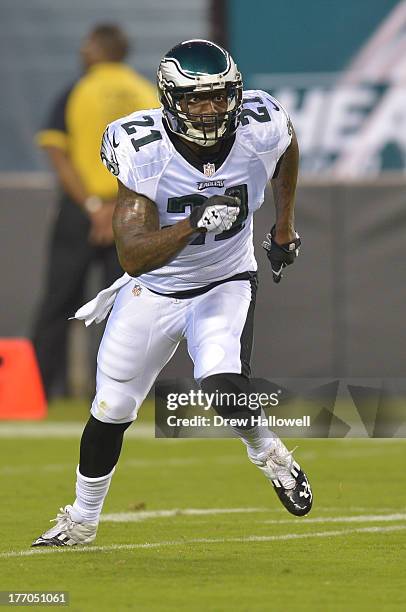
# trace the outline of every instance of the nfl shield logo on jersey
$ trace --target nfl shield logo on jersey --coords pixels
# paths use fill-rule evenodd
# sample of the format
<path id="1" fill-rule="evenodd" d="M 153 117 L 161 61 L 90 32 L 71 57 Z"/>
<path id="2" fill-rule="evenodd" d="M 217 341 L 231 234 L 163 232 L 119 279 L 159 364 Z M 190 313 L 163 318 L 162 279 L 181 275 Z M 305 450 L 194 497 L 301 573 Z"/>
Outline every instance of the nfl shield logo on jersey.
<path id="1" fill-rule="evenodd" d="M 216 170 L 215 168 L 215 164 L 209 163 L 205 164 L 203 166 L 204 175 L 209 178 L 213 176 L 214 175 Z"/>
<path id="2" fill-rule="evenodd" d="M 132 290 L 133 295 L 136 297 L 137 297 L 141 294 L 142 290 L 141 286 L 137 285 L 136 284 Z"/>

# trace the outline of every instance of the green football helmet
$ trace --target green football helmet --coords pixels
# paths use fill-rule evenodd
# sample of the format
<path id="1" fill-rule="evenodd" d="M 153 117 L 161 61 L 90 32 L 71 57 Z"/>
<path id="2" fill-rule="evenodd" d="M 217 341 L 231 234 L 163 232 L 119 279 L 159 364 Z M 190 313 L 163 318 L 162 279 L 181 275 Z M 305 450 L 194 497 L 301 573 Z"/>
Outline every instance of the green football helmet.
<path id="1" fill-rule="evenodd" d="M 164 115 L 171 131 L 202 146 L 211 146 L 221 139 L 230 137 L 237 129 L 242 106 L 242 78 L 232 57 L 225 49 L 210 41 L 197 39 L 183 42 L 172 48 L 161 60 L 157 74 L 157 84 Z M 197 114 L 190 111 L 189 102 L 193 97 L 209 92 L 215 96 L 216 91 L 224 93 L 228 102 L 225 113 Z"/>

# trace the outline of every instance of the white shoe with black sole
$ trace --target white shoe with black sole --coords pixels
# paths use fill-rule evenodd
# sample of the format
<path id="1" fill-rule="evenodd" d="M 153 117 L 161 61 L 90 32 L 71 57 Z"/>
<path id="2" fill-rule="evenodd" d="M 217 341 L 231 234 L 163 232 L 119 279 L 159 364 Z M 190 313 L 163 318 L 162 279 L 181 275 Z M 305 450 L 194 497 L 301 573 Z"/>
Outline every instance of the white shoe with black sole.
<path id="1" fill-rule="evenodd" d="M 56 522 L 56 525 L 44 533 L 32 543 L 32 547 L 45 546 L 68 546 L 83 545 L 91 543 L 95 539 L 98 525 L 90 523 L 78 523 L 73 520 L 70 514 L 72 506 L 68 505 L 61 509 L 56 518 L 51 520 Z"/>

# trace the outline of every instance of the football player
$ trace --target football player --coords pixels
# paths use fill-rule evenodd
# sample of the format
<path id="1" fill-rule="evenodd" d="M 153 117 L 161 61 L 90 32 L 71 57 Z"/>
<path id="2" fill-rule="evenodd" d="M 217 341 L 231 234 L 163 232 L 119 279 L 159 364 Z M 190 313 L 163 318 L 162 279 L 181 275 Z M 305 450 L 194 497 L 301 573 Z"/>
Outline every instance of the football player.
<path id="1" fill-rule="evenodd" d="M 272 182 L 277 219 L 264 244 L 275 283 L 281 280 L 283 268 L 295 261 L 301 241 L 294 228 L 294 200 L 298 166 L 298 146 L 292 125 L 281 103 L 263 91 L 243 91 L 242 78 L 229 52 L 207 40 L 190 40 L 177 45 L 164 56 L 157 71 L 158 85 L 162 109 L 138 111 L 107 126 L 100 154 L 105 165 L 118 179 L 119 192 L 113 222 L 117 250 L 125 275 L 75 314 L 87 324 L 103 320 L 112 308 L 99 350 L 96 393 L 82 437 L 74 503 L 61 508 L 54 527 L 35 540 L 32 546 L 70 546 L 94 541 L 102 508 L 120 453 L 124 432 L 136 418 L 138 410 L 162 368 L 173 355 L 180 341 L 185 338 L 194 366 L 194 376 L 205 392 L 249 392 L 253 318 L 257 281 L 252 236 L 253 213 L 262 205 L 266 183 Z M 249 459 L 262 470 L 287 510 L 298 517 L 311 511 L 312 493 L 306 476 L 278 436 L 260 426 L 235 429 L 247 448 Z M 217 405 L 218 414 L 228 413 L 223 406 Z"/>

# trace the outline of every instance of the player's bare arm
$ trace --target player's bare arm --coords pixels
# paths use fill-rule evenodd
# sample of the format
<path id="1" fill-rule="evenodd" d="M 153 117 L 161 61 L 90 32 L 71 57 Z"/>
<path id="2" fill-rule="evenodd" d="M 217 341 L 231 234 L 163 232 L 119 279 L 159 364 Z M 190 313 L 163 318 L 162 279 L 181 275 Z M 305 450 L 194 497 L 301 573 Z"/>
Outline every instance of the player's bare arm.
<path id="1" fill-rule="evenodd" d="M 271 182 L 276 212 L 276 222 L 267 236 L 267 240 L 263 242 L 263 246 L 266 250 L 268 259 L 270 260 L 274 282 L 279 283 L 282 278 L 282 272 L 285 267 L 293 263 L 298 254 L 301 241 L 294 228 L 294 217 L 295 195 L 297 181 L 299 157 L 299 150 L 296 136 L 290 121 L 288 121 L 288 129 L 292 136 L 290 144 L 279 160 Z"/>
<path id="2" fill-rule="evenodd" d="M 193 229 L 187 218 L 169 227 L 160 229 L 158 210 L 156 204 L 147 197 L 131 190 L 118 181 L 118 192 L 117 203 L 113 217 L 113 227 L 117 250 L 121 266 L 130 276 L 136 276 L 163 266 L 176 256 L 189 242 L 194 233 L 201 230 Z"/>
<path id="3" fill-rule="evenodd" d="M 273 193 L 276 212 L 275 234 L 274 239 L 279 244 L 285 244 L 295 239 L 294 220 L 295 195 L 297 180 L 299 160 L 299 149 L 297 139 L 292 126 L 292 138 L 291 143 L 279 161 L 275 173 L 271 182 Z"/>

